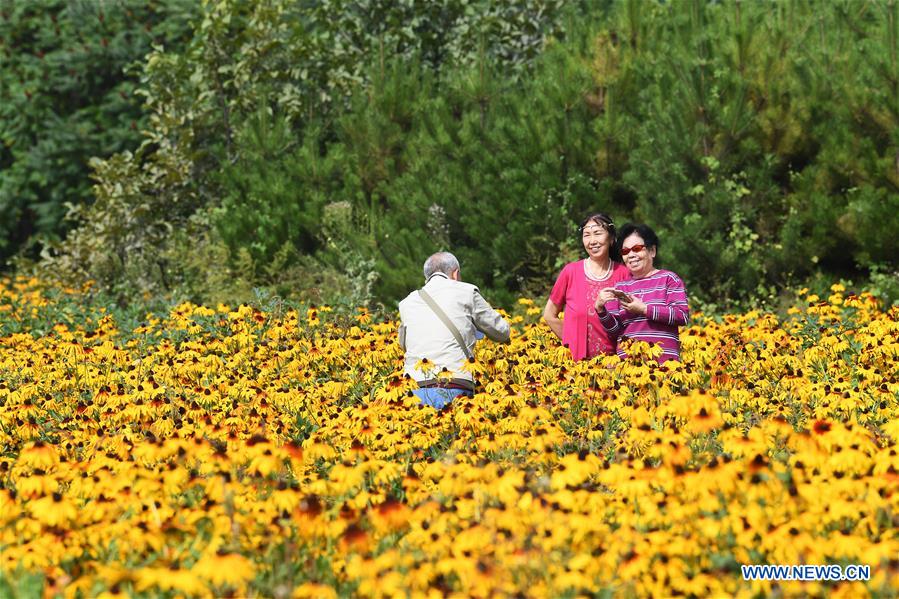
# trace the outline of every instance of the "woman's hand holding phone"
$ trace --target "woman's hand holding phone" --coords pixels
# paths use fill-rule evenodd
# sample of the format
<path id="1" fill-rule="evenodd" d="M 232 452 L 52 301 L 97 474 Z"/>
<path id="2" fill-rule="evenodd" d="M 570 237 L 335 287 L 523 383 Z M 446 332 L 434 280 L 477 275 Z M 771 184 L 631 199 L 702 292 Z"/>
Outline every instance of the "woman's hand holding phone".
<path id="1" fill-rule="evenodd" d="M 597 313 L 603 313 L 605 310 L 605 304 L 610 301 L 616 298 L 614 294 L 615 288 L 612 287 L 602 288 L 597 297 L 594 307 Z"/>
<path id="2" fill-rule="evenodd" d="M 600 291 L 595 304 L 595 308 L 598 313 L 604 312 L 605 308 L 605 304 L 613 299 L 617 299 L 623 308 L 632 314 L 645 315 L 647 310 L 645 303 L 640 299 L 630 295 L 616 288 L 610 287 Z"/>
<path id="3" fill-rule="evenodd" d="M 633 297 L 624 292 L 620 290 L 615 288 L 611 288 L 611 293 L 621 302 L 625 304 L 629 304 L 633 301 Z"/>
<path id="4" fill-rule="evenodd" d="M 616 296 L 619 300 L 623 308 L 632 314 L 639 315 L 647 315 L 647 306 L 640 298 L 631 296 L 620 291 Z"/>

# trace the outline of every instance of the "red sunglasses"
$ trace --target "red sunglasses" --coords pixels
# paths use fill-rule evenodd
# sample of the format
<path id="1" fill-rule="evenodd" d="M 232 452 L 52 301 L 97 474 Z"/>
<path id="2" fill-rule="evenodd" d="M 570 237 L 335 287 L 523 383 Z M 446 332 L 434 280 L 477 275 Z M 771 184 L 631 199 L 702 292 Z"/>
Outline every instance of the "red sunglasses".
<path id="1" fill-rule="evenodd" d="M 643 244 L 637 244 L 629 248 L 621 248 L 621 256 L 625 256 L 632 252 L 639 252 L 643 250 L 646 246 Z"/>

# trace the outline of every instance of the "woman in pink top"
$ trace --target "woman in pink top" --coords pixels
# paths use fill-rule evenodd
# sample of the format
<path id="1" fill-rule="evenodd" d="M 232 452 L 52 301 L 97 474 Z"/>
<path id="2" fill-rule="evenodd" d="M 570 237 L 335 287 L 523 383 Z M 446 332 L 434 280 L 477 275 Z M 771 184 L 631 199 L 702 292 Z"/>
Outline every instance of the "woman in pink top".
<path id="1" fill-rule="evenodd" d="M 615 353 L 614 337 L 608 334 L 597 317 L 595 302 L 604 288 L 611 288 L 617 283 L 630 277 L 629 272 L 625 266 L 611 259 L 611 250 L 615 242 L 615 228 L 612 219 L 607 214 L 597 213 L 586 217 L 579 228 L 588 257 L 568 264 L 563 268 L 554 285 L 544 310 L 543 317 L 553 332 L 571 352 L 573 359 L 577 360 Z M 560 318 L 560 313 L 564 309 L 564 319 Z"/>
<path id="2" fill-rule="evenodd" d="M 611 336 L 618 339 L 628 338 L 659 345 L 663 352 L 657 361 L 679 360 L 679 327 L 688 324 L 690 313 L 684 282 L 672 271 L 657 269 L 654 264 L 659 243 L 658 237 L 648 225 L 628 223 L 622 227 L 620 253 L 633 278 L 619 283 L 613 288 L 604 289 L 595 302 L 595 306 L 602 324 Z M 617 352 L 620 357 L 627 357 L 620 347 Z"/>

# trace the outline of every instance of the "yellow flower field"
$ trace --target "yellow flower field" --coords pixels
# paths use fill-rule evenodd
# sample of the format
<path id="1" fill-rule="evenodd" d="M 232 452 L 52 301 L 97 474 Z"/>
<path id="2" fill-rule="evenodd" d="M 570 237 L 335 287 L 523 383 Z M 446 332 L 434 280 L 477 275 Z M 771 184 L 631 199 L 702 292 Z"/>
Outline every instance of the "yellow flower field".
<path id="1" fill-rule="evenodd" d="M 728 316 L 719 322 L 699 316 L 682 332 L 683 362 L 654 366 L 651 347 L 634 347 L 634 362 L 613 357 L 573 364 L 526 299 L 516 308 L 511 345 L 482 344 L 471 366 L 483 384 L 478 394 L 441 412 L 419 406 L 401 375 L 401 351 L 395 341 L 395 322 L 377 322 L 364 310 L 351 317 L 321 309 L 181 306 L 126 331 L 98 308 L 70 326 L 77 293 L 49 294 L 32 281 L 21 279 L 0 284 L 0 592 L 18 596 L 274 597 L 707 596 L 893 595 L 899 584 L 899 308 L 884 313 L 870 295 L 850 296 L 838 285 L 829 298 L 801 297 L 787 321 L 759 312 Z M 866 564 L 872 568 L 868 582 L 745 582 L 740 564 Z"/>

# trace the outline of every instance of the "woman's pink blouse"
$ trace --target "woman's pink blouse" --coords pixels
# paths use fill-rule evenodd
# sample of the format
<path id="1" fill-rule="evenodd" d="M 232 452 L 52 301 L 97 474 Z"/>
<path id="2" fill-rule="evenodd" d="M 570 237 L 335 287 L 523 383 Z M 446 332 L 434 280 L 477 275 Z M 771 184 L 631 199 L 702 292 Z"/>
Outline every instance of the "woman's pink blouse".
<path id="1" fill-rule="evenodd" d="M 588 279 L 584 269 L 584 260 L 568 263 L 559 274 L 551 292 L 549 298 L 559 309 L 564 311 L 562 343 L 570 349 L 574 361 L 590 357 L 594 354 L 588 347 L 588 327 L 591 327 L 591 337 L 597 339 L 600 351 L 596 353 L 611 354 L 615 352 L 615 342 L 602 325 L 594 308 L 596 284 Z M 608 279 L 602 281 L 602 287 L 613 287 L 619 282 L 631 278 L 628 269 L 622 264 L 613 262 L 613 270 Z"/>

